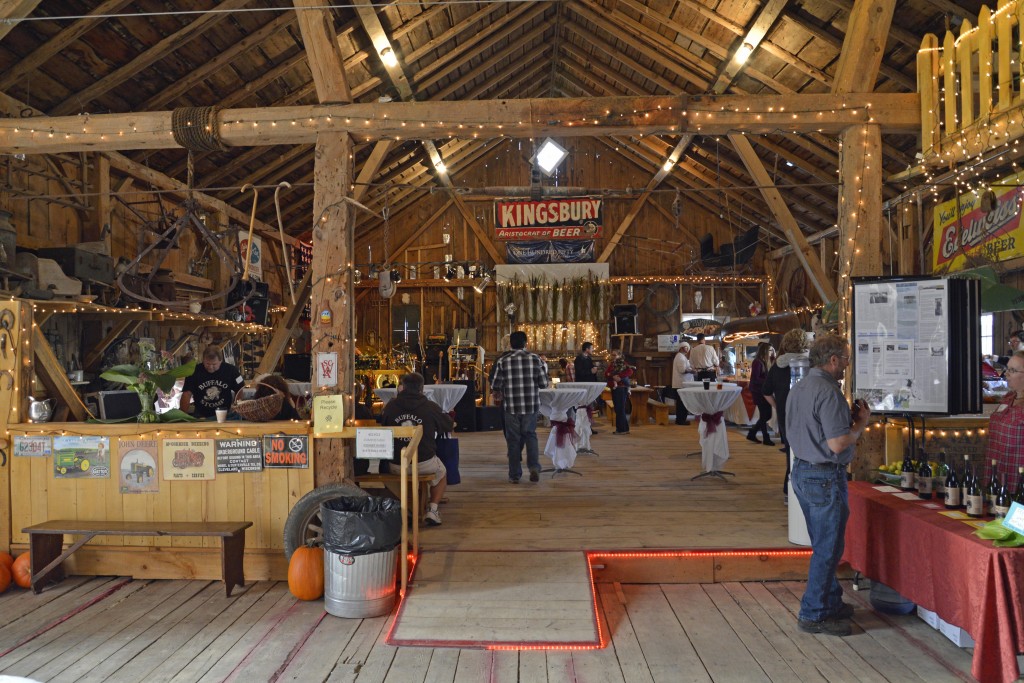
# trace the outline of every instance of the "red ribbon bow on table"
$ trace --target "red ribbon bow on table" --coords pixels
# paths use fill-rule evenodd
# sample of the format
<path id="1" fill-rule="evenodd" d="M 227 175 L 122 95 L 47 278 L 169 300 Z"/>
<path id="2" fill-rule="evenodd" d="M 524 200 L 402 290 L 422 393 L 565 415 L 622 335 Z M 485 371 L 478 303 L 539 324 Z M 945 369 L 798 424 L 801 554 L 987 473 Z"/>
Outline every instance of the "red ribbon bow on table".
<path id="1" fill-rule="evenodd" d="M 559 448 L 564 447 L 566 438 L 568 438 L 570 443 L 574 445 L 576 441 L 575 436 L 575 426 L 573 421 L 552 421 L 551 423 L 556 432 L 556 444 Z"/>
<path id="2" fill-rule="evenodd" d="M 706 425 L 706 434 L 711 434 L 716 432 L 718 425 L 722 423 L 723 412 L 720 411 L 715 413 L 705 413 L 701 415 L 701 419 Z"/>

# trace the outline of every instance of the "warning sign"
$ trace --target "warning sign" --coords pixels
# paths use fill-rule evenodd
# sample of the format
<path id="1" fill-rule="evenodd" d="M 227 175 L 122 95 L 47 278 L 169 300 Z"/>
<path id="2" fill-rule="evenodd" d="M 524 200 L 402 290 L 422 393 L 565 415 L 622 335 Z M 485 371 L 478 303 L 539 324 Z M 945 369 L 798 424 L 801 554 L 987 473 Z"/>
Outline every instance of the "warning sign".
<path id="1" fill-rule="evenodd" d="M 304 435 L 275 435 L 263 437 L 264 457 L 264 466 L 268 468 L 308 468 L 309 464 L 308 451 L 308 437 Z"/>

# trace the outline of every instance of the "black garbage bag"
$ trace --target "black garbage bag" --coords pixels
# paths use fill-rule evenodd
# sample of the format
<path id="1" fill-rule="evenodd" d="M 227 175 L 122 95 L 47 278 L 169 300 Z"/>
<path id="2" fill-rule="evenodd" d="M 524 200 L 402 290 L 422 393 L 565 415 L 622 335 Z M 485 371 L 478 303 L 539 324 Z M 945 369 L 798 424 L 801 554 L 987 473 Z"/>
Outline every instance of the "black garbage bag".
<path id="1" fill-rule="evenodd" d="M 340 497 L 321 503 L 321 518 L 323 525 L 324 550 L 342 555 L 357 556 L 391 550 L 400 543 L 402 521 L 400 500 L 371 496 L 367 497 Z"/>

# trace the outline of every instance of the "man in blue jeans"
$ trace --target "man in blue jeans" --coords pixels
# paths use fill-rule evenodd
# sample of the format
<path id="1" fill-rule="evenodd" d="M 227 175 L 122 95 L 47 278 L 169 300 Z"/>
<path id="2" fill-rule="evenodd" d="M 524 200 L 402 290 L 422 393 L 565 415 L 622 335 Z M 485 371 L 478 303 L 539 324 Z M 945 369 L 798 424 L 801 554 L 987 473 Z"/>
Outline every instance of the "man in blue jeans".
<path id="1" fill-rule="evenodd" d="M 806 591 L 801 601 L 797 628 L 805 632 L 841 636 L 850 635 L 853 607 L 842 601 L 842 589 L 836 578 L 836 569 L 843 553 L 845 529 L 849 514 L 846 470 L 854 455 L 855 445 L 865 428 L 871 413 L 867 406 L 857 400 L 852 409 L 846 402 L 840 383 L 850 362 L 850 347 L 846 340 L 833 334 L 816 339 L 810 350 L 811 371 L 789 393 L 786 409 L 786 433 L 795 458 L 791 475 L 791 485 L 806 519 L 812 550 Z"/>
<path id="2" fill-rule="evenodd" d="M 522 474 L 522 451 L 525 444 L 530 481 L 535 482 L 539 480 L 540 467 L 536 426 L 540 405 L 539 390 L 550 385 L 547 365 L 540 357 L 525 350 L 527 339 L 525 332 L 517 331 L 510 335 L 511 352 L 501 357 L 496 363 L 492 389 L 501 394 L 504 422 L 504 435 L 507 443 L 508 473 L 510 483 L 518 484 Z"/>

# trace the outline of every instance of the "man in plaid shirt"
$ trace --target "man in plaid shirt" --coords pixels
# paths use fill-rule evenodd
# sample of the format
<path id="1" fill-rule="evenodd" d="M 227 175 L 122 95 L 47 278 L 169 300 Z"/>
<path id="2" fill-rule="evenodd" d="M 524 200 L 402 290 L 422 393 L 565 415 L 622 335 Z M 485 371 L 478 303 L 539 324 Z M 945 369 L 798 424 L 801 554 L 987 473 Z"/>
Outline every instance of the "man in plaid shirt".
<path id="1" fill-rule="evenodd" d="M 510 482 L 517 485 L 522 475 L 522 449 L 525 444 L 527 455 L 527 464 L 530 474 L 530 481 L 535 482 L 539 480 L 540 465 L 536 426 L 540 407 L 539 390 L 549 386 L 548 367 L 540 357 L 525 350 L 527 338 L 525 332 L 517 331 L 510 335 L 511 352 L 501 357 L 496 363 L 492 389 L 501 394 L 504 411 L 504 435 L 506 440 Z"/>

